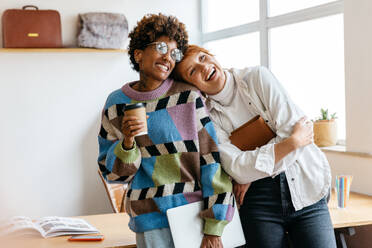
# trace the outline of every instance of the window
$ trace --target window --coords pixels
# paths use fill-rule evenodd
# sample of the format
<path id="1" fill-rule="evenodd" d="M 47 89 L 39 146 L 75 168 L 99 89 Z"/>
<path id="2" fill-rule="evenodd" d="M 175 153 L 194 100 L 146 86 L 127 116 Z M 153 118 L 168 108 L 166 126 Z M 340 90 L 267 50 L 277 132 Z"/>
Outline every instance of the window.
<path id="1" fill-rule="evenodd" d="M 241 65 L 250 66 L 260 65 L 259 42 L 259 32 L 247 34 L 219 40 L 209 42 L 204 45 L 211 53 L 215 55 L 217 59 L 221 64 L 223 68 L 240 67 Z"/>
<path id="2" fill-rule="evenodd" d="M 320 116 L 320 108 L 328 108 L 330 113 L 337 112 L 338 120 L 338 134 L 340 138 L 345 138 L 345 99 L 343 43 L 343 15 L 335 15 L 305 22 L 274 28 L 270 31 L 271 57 L 271 69 L 278 79 L 284 86 L 296 104 L 311 118 Z"/>
<path id="3" fill-rule="evenodd" d="M 229 0 L 228 4 L 226 4 L 226 0 L 205 0 L 205 14 L 208 19 L 207 23 L 206 21 L 205 31 L 210 32 L 239 25 L 245 23 L 259 20 L 259 0 Z M 234 13 L 230 15 L 226 15 L 226 13 Z"/>
<path id="4" fill-rule="evenodd" d="M 270 11 L 270 16 L 274 16 L 284 14 L 295 11 L 324 4 L 331 2 L 333 1 L 331 0 L 295 0 L 297 1 L 289 0 L 279 0 L 281 1 L 275 0 L 270 0 L 270 6 L 269 13 Z"/>
<path id="5" fill-rule="evenodd" d="M 315 0 L 310 1 L 306 0 L 293 1 L 287 0 L 276 1 L 272 0 L 259 0 L 253 1 L 235 0 L 233 7 L 218 0 L 202 1 L 202 16 L 204 31 L 202 35 L 202 44 L 213 53 L 224 67 L 235 67 L 240 68 L 260 64 L 269 68 L 284 86 L 296 104 L 307 114 L 309 118 L 314 119 L 320 115 L 320 108 L 328 108 L 330 113 L 337 112 L 338 120 L 338 133 L 339 139 L 345 139 L 345 94 L 344 61 L 343 26 L 343 1 Z M 223 20 L 230 20 L 223 24 Z"/>

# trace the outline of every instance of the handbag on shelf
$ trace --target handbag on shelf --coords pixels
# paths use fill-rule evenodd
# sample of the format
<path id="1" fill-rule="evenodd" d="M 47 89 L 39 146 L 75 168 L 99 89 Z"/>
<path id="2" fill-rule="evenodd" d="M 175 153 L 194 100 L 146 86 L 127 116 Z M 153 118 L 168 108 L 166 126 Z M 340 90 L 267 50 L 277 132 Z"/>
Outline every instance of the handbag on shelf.
<path id="1" fill-rule="evenodd" d="M 27 5 L 20 9 L 9 9 L 4 12 L 2 18 L 3 48 L 58 48 L 62 47 L 61 23 L 59 11 L 53 10 L 39 10 L 38 7 L 31 5 Z"/>
<path id="2" fill-rule="evenodd" d="M 128 23 L 125 15 L 121 14 L 114 13 L 92 12 L 92 13 L 79 14 L 80 24 L 80 31 L 78 37 L 78 46 L 83 47 L 105 49 L 121 49 L 128 36 Z"/>
<path id="3" fill-rule="evenodd" d="M 262 117 L 258 115 L 232 132 L 229 138 L 232 144 L 239 148 L 240 150 L 245 151 L 250 150 L 254 150 L 258 147 L 260 147 L 268 143 L 272 138 L 276 137 L 276 135 L 266 123 Z"/>

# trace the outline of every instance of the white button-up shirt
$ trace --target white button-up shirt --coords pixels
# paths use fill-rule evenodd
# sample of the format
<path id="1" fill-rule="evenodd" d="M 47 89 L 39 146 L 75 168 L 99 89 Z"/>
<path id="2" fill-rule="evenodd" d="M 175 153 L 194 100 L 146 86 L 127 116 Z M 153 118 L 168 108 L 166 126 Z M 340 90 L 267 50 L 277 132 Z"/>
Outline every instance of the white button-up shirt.
<path id="1" fill-rule="evenodd" d="M 234 69 L 226 70 L 227 80 L 225 87 L 218 95 L 207 97 L 206 103 L 209 109 L 211 118 L 215 125 L 218 138 L 222 165 L 226 172 L 232 176 L 237 182 L 243 184 L 270 176 L 274 177 L 284 171 L 286 175 L 291 195 L 293 205 L 296 211 L 317 202 L 326 196 L 331 185 L 331 174 L 328 162 L 323 152 L 313 143 L 292 152 L 275 164 L 274 145 L 289 137 L 295 124 L 304 114 L 292 101 L 282 86 L 270 71 L 264 67 L 252 67 L 240 70 Z M 253 151 L 242 151 L 231 143 L 229 139 L 230 133 L 256 115 L 263 117 L 272 130 L 277 134 L 269 143 Z"/>

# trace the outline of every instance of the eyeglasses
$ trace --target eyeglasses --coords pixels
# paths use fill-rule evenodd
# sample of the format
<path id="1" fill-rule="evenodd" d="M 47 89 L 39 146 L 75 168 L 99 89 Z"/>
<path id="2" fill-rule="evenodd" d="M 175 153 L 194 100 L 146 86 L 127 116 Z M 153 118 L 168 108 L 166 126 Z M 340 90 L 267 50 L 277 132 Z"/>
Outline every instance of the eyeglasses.
<path id="1" fill-rule="evenodd" d="M 153 42 L 147 45 L 147 46 L 155 44 L 155 48 L 158 53 L 163 55 L 167 53 L 169 48 L 166 42 Z M 176 62 L 180 62 L 182 60 L 183 56 L 183 55 L 182 51 L 177 48 L 175 48 L 171 50 L 170 53 L 171 58 Z"/>

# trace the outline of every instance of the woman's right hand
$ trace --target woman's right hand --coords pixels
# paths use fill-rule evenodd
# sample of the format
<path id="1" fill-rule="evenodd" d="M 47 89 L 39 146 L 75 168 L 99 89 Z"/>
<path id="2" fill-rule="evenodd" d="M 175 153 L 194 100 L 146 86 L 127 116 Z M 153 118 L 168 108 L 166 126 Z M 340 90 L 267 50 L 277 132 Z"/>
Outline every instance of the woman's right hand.
<path id="1" fill-rule="evenodd" d="M 233 181 L 233 192 L 235 196 L 236 200 L 239 205 L 241 205 L 243 204 L 245 195 L 248 189 L 251 184 L 252 183 L 242 184 L 238 184 L 237 182 Z"/>
<path id="2" fill-rule="evenodd" d="M 122 130 L 121 130 L 124 135 L 124 139 L 123 144 L 125 149 L 129 149 L 128 150 L 132 148 L 134 143 L 134 139 L 135 135 L 136 135 L 143 131 L 145 126 L 143 121 L 139 120 L 136 116 L 124 116 L 122 120 Z"/>
<path id="3" fill-rule="evenodd" d="M 314 140 L 313 125 L 311 121 L 306 118 L 308 117 L 302 117 L 295 125 L 292 132 L 291 137 L 294 141 L 296 145 L 297 148 L 299 148 L 307 145 L 313 143 Z"/>

